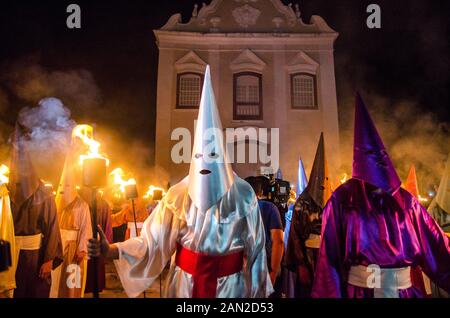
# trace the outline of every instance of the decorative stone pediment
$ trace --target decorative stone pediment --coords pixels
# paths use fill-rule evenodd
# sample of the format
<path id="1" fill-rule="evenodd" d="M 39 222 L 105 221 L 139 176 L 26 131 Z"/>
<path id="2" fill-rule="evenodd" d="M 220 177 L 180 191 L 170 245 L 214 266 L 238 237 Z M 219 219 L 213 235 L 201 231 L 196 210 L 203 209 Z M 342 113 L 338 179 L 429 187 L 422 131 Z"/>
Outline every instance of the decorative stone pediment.
<path id="1" fill-rule="evenodd" d="M 251 71 L 261 73 L 267 64 L 262 60 L 254 53 L 250 49 L 246 49 L 236 58 L 231 62 L 230 67 L 234 73 L 246 71 Z"/>
<path id="2" fill-rule="evenodd" d="M 178 73 L 185 72 L 193 72 L 204 73 L 206 68 L 207 63 L 200 58 L 194 51 L 190 51 L 184 56 L 178 60 L 175 64 L 175 68 Z"/>
<path id="3" fill-rule="evenodd" d="M 167 31 L 191 32 L 208 33 L 305 33 L 330 33 L 335 34 L 336 32 L 329 27 L 323 19 L 318 16 L 312 16 L 310 24 L 304 23 L 301 17 L 301 13 L 299 5 L 290 4 L 286 5 L 280 0 L 212 0 L 210 4 L 203 3 L 200 8 L 197 4 L 193 8 L 192 15 L 190 21 L 186 23 L 182 23 L 181 14 L 174 14 L 160 30 Z"/>
<path id="4" fill-rule="evenodd" d="M 236 8 L 232 11 L 232 14 L 235 20 L 239 25 L 240 26 L 244 28 L 255 25 L 261 13 L 261 11 L 247 4 L 244 5 Z"/>
<path id="5" fill-rule="evenodd" d="M 286 67 L 289 73 L 304 72 L 314 74 L 316 74 L 319 66 L 319 64 L 305 53 L 301 51 L 292 59 L 291 59 Z"/>

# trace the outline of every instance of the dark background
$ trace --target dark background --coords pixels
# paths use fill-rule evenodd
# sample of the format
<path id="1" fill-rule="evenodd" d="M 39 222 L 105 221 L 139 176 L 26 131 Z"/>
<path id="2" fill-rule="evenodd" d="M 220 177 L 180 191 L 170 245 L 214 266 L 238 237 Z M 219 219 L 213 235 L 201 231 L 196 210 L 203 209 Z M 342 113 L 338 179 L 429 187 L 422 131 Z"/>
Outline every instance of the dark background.
<path id="1" fill-rule="evenodd" d="M 190 18 L 194 3 L 201 5 L 201 1 L 185 0 L 145 1 L 140 0 L 130 1 L 101 0 L 89 1 L 38 1 L 10 0 L 0 3 L 0 89 L 3 93 L 0 117 L 4 127 L 12 126 L 19 110 L 25 105 L 36 105 L 37 100 L 45 96 L 35 96 L 24 98 L 17 93 L 12 83 L 16 73 L 24 73 L 29 65 L 37 65 L 46 72 L 78 70 L 83 69 L 90 72 L 99 95 L 91 102 L 87 99 L 82 107 L 76 103 L 77 99 L 59 96 L 71 110 L 76 121 L 87 120 L 120 132 L 122 140 L 139 140 L 150 149 L 145 159 L 150 165 L 153 161 L 157 67 L 158 52 L 152 30 L 163 26 L 172 14 L 181 12 L 185 22 Z M 449 110 L 449 40 L 448 15 L 450 11 L 449 1 L 386 1 L 305 0 L 291 2 L 299 3 L 303 20 L 308 23 L 312 14 L 321 15 L 332 28 L 341 33 L 335 44 L 336 77 L 343 142 L 347 142 L 345 132 L 351 128 L 351 108 L 354 91 L 359 90 L 367 99 L 372 111 L 381 115 L 389 111 L 390 107 L 399 103 L 411 105 L 406 111 L 414 114 L 414 121 L 420 121 L 421 114 L 428 114 L 432 124 L 439 125 L 439 133 L 448 136 Z M 372 31 L 366 27 L 366 6 L 374 2 L 382 7 L 382 29 Z M 82 9 L 81 29 L 67 29 L 66 24 L 66 6 L 71 3 L 78 3 Z M 387 136 L 388 144 L 394 146 L 396 138 Z M 442 149 L 441 158 L 448 150 L 448 143 Z"/>

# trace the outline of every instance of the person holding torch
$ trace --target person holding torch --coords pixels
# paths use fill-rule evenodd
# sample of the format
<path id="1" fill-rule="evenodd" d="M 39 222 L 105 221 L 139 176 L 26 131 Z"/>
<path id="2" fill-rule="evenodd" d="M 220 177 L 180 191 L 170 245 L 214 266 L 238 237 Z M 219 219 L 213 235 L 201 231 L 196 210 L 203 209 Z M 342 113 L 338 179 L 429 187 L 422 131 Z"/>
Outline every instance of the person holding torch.
<path id="1" fill-rule="evenodd" d="M 89 255 L 93 257 L 101 255 L 114 260 L 123 286 L 129 297 L 136 297 L 148 288 L 159 276 L 169 260 L 172 260 L 164 291 L 164 297 L 191 298 L 224 298 L 267 297 L 273 290 L 269 277 L 264 245 L 265 239 L 264 228 L 256 196 L 250 185 L 233 173 L 230 163 L 226 159 L 225 148 L 223 144 L 222 127 L 212 87 L 209 65 L 206 69 L 189 175 L 179 183 L 169 189 L 167 193 L 144 224 L 140 236 L 121 243 L 110 244 L 100 229 L 101 240 L 91 239 L 88 246 Z"/>
<path id="2" fill-rule="evenodd" d="M 80 156 L 80 162 L 82 169 L 82 184 L 78 192 L 82 199 L 88 203 L 90 208 L 92 232 L 93 237 L 97 237 L 97 225 L 100 224 L 107 235 L 108 239 L 112 239 L 111 214 L 111 210 L 107 202 L 103 200 L 100 194 L 99 189 L 106 186 L 107 176 L 107 167 L 109 164 L 109 160 L 99 152 L 100 143 L 94 139 L 93 132 L 93 127 L 89 125 L 78 125 L 73 132 L 73 136 L 79 138 L 85 145 L 88 148 L 86 153 Z M 101 291 L 105 288 L 106 284 L 105 263 L 103 257 L 90 257 L 87 266 L 87 277 L 85 293 L 93 293 L 93 298 L 98 298 Z"/>

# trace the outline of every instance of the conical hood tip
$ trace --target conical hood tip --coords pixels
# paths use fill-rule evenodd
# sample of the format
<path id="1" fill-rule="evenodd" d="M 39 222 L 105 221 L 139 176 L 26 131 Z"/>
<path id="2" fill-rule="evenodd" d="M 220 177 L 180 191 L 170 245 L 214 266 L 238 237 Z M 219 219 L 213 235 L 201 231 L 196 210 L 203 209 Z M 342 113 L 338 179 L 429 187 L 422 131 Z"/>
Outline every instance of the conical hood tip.
<path id="1" fill-rule="evenodd" d="M 196 206 L 201 210 L 205 211 L 218 202 L 223 195 L 229 190 L 234 181 L 233 171 L 231 165 L 227 159 L 223 139 L 223 131 L 219 113 L 212 85 L 209 64 L 206 68 L 202 94 L 195 134 L 195 137 L 189 173 L 189 179 L 188 192 L 191 199 Z"/>
<path id="2" fill-rule="evenodd" d="M 327 162 L 325 154 L 324 138 L 323 133 L 321 133 L 315 156 L 313 166 L 310 175 L 309 182 L 305 190 L 312 197 L 316 204 L 323 208 L 326 202 L 331 195 L 331 184 L 329 179 Z"/>
<path id="3" fill-rule="evenodd" d="M 398 190 L 401 184 L 400 179 L 397 174 L 380 136 L 368 111 L 360 95 L 357 93 L 355 104 L 354 142 L 353 167 L 353 178 L 359 179 L 382 189 L 391 194 Z"/>

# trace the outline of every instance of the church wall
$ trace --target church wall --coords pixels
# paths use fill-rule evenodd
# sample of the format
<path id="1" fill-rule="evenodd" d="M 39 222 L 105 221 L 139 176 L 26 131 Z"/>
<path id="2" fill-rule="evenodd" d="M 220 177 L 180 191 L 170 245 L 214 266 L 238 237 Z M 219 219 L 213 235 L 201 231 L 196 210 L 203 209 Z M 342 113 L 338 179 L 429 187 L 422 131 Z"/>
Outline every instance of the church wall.
<path id="1" fill-rule="evenodd" d="M 249 42 L 248 46 L 226 45 L 217 44 L 206 47 L 193 43 L 190 47 L 183 45 L 177 48 L 164 48 L 161 52 L 159 62 L 160 71 L 158 77 L 157 141 L 156 162 L 171 173 L 172 183 L 178 181 L 188 173 L 189 164 L 173 164 L 170 157 L 171 148 L 176 142 L 170 141 L 170 135 L 173 129 L 180 127 L 188 128 L 193 136 L 193 123 L 197 116 L 197 110 L 184 110 L 176 109 L 176 87 L 177 73 L 173 64 L 192 50 L 205 62 L 211 65 L 213 84 L 224 128 L 231 127 L 251 126 L 271 128 L 280 127 L 280 159 L 281 167 L 285 179 L 295 182 L 298 158 L 302 156 L 308 173 L 311 166 L 316 146 L 321 130 L 325 133 L 327 152 L 329 156 L 330 168 L 335 180 L 339 161 L 337 157 L 339 141 L 338 135 L 337 108 L 334 74 L 334 62 L 332 50 L 309 49 L 303 45 L 290 46 L 274 45 L 253 45 Z M 244 49 L 249 49 L 267 64 L 262 71 L 263 81 L 263 121 L 233 121 L 233 72 L 229 66 Z M 291 110 L 290 81 L 290 74 L 285 67 L 296 55 L 299 51 L 303 51 L 320 65 L 317 72 L 318 110 Z"/>

